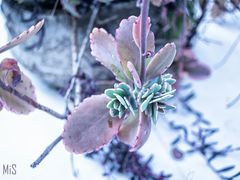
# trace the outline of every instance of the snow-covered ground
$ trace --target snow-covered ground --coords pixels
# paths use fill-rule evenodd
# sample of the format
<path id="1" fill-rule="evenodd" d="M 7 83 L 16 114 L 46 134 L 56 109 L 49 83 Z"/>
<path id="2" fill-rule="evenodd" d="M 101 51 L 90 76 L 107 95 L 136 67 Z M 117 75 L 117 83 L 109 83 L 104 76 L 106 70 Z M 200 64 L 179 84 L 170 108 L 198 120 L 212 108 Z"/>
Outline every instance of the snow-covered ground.
<path id="1" fill-rule="evenodd" d="M 240 101 L 227 110 L 226 105 L 240 93 L 240 73 L 239 69 L 240 65 L 240 43 L 236 48 L 223 67 L 216 69 L 215 66 L 223 57 L 227 52 L 232 43 L 240 33 L 240 21 L 235 16 L 227 17 L 227 21 L 221 24 L 211 23 L 203 26 L 202 37 L 220 41 L 220 44 L 208 43 L 200 40 L 196 40 L 194 50 L 199 58 L 210 66 L 213 71 L 211 77 L 203 81 L 192 81 L 193 87 L 198 96 L 192 102 L 192 106 L 203 112 L 205 118 L 211 121 L 214 127 L 220 128 L 220 132 L 213 136 L 214 140 L 220 141 L 220 147 L 225 145 L 232 144 L 236 146 L 240 146 Z M 51 153 L 36 169 L 32 169 L 30 165 L 40 154 L 48 144 L 58 136 L 62 132 L 64 123 L 60 120 L 54 118 L 43 112 L 36 110 L 28 116 L 19 116 L 4 110 L 0 112 L 0 180 L 46 180 L 50 179 L 67 180 L 76 179 L 72 176 L 70 160 L 70 155 L 65 149 L 62 143 L 58 144 Z M 153 169 L 157 172 L 161 170 L 173 174 L 172 180 L 201 180 L 205 178 L 211 180 L 217 180 L 218 178 L 206 165 L 205 161 L 201 155 L 196 153 L 179 161 L 173 160 L 169 152 L 170 150 L 170 143 L 176 133 L 171 131 L 163 120 L 160 119 L 157 127 L 154 127 L 149 140 L 139 152 L 147 156 L 153 154 L 154 158 L 152 162 Z M 36 76 L 32 72 L 25 71 L 31 78 L 35 86 L 39 103 L 46 105 L 59 112 L 63 112 L 64 106 L 63 98 L 54 91 L 50 89 Z M 102 177 L 103 169 L 97 162 L 88 159 L 81 155 L 75 156 L 76 162 L 76 166 L 79 171 L 79 179 L 107 179 Z M 240 170 L 240 153 L 234 153 L 228 158 L 223 160 L 218 164 L 237 164 L 237 170 Z M 16 164 L 17 175 L 2 175 L 2 169 L 3 164 Z M 3 17 L 0 15 L 0 45 L 7 41 L 7 35 Z M 177 120 L 180 123 L 189 122 L 190 117 L 183 113 L 178 115 L 167 115 L 166 118 Z M 7 57 L 12 57 L 9 51 L 0 55 L 0 59 Z M 112 179 L 126 179 L 128 178 L 113 174 Z"/>

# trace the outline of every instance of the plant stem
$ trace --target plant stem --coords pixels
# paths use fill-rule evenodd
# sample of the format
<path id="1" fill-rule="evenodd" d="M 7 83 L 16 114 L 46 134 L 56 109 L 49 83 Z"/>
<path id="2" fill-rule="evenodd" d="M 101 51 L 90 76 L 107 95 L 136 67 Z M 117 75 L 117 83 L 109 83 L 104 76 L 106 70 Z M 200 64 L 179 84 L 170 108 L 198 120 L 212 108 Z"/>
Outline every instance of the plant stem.
<path id="1" fill-rule="evenodd" d="M 141 10 L 140 19 L 141 17 L 140 26 L 140 35 L 141 33 L 140 42 L 140 57 L 141 69 L 140 78 L 142 82 L 143 83 L 144 83 L 145 77 L 145 68 L 146 64 L 145 61 L 147 52 L 146 51 L 147 32 L 147 21 L 149 9 L 149 5 L 150 1 L 148 0 L 143 0 L 141 6 Z"/>
<path id="2" fill-rule="evenodd" d="M 0 82 L 0 88 L 1 88 L 6 91 L 22 100 L 27 103 L 38 109 L 47 113 L 59 119 L 65 119 L 68 117 L 65 115 L 59 114 L 59 113 L 45 106 L 38 103 L 34 100 L 31 98 L 27 96 L 22 94 L 15 89 L 9 86 L 5 85 L 5 84 L 1 79 Z"/>
<path id="3" fill-rule="evenodd" d="M 52 150 L 62 139 L 62 136 L 61 135 L 55 139 L 43 152 L 37 159 L 37 160 L 33 162 L 30 166 L 33 168 L 37 167 L 42 161 Z"/>

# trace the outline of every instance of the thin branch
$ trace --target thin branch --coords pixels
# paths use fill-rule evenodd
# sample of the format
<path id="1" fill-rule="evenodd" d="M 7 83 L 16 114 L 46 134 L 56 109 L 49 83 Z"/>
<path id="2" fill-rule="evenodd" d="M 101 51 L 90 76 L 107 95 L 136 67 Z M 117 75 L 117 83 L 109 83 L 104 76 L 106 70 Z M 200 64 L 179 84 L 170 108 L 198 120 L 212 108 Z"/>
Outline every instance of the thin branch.
<path id="1" fill-rule="evenodd" d="M 79 72 L 79 68 L 81 64 L 81 60 L 86 48 L 86 46 L 88 42 L 90 33 L 91 33 L 93 26 L 99 10 L 99 4 L 95 5 L 97 6 L 94 6 L 92 14 L 90 18 L 90 20 L 88 24 L 87 31 L 82 43 L 79 53 L 78 60 L 76 64 L 76 66 L 73 74 L 74 74 L 71 80 L 70 85 L 65 95 L 66 100 L 69 96 L 74 86 L 76 79 L 76 77 Z"/>
<path id="2" fill-rule="evenodd" d="M 229 49 L 220 62 L 219 62 L 215 65 L 215 69 L 217 69 L 221 67 L 226 63 L 230 56 L 234 51 L 237 47 L 238 43 L 239 45 L 240 39 L 240 35 L 239 33 L 237 37 L 232 44 Z"/>
<path id="3" fill-rule="evenodd" d="M 201 16 L 197 19 L 195 24 L 188 35 L 187 34 L 186 41 L 186 42 L 184 46 L 187 47 L 191 47 L 191 42 L 194 36 L 196 35 L 197 31 L 198 28 L 202 21 L 205 17 L 207 10 L 208 0 L 204 0 L 202 6 L 202 12 Z"/>
<path id="4" fill-rule="evenodd" d="M 140 57 L 141 69 L 140 78 L 142 82 L 143 83 L 144 83 L 145 77 L 145 69 L 146 63 L 145 61 L 147 52 L 146 51 L 147 32 L 147 21 L 149 9 L 149 5 L 150 1 L 148 0 L 143 0 L 141 6 L 141 16 L 140 14 L 141 19 L 140 24 L 140 35 L 141 33 L 140 42 Z"/>
<path id="5" fill-rule="evenodd" d="M 52 150 L 63 138 L 61 135 L 55 139 L 43 152 L 37 159 L 37 160 L 33 162 L 30 166 L 33 168 L 37 167 L 42 161 Z"/>
<path id="6" fill-rule="evenodd" d="M 68 117 L 65 115 L 59 114 L 59 113 L 45 106 L 38 103 L 34 100 L 31 98 L 27 96 L 22 94 L 15 89 L 9 86 L 5 85 L 5 84 L 1 79 L 0 82 L 0 88 L 1 88 L 6 91 L 22 100 L 27 103 L 38 109 L 47 113 L 59 119 L 65 119 Z"/>
<path id="7" fill-rule="evenodd" d="M 72 45 L 72 73 L 74 77 L 74 73 L 76 73 L 75 67 L 78 66 L 79 57 L 79 53 L 78 36 L 78 27 L 77 18 L 73 17 L 72 18 L 72 39 L 71 37 Z M 74 87 L 74 106 L 76 106 L 80 103 L 81 99 L 81 83 L 79 79 L 80 78 L 76 78 L 75 80 Z M 79 69 L 78 72 L 80 72 L 80 66 L 77 68 Z"/>
<path id="8" fill-rule="evenodd" d="M 231 101 L 227 104 L 227 108 L 231 108 L 233 106 L 239 101 L 240 101 L 240 94 L 237 95 L 239 96 L 237 96 Z"/>

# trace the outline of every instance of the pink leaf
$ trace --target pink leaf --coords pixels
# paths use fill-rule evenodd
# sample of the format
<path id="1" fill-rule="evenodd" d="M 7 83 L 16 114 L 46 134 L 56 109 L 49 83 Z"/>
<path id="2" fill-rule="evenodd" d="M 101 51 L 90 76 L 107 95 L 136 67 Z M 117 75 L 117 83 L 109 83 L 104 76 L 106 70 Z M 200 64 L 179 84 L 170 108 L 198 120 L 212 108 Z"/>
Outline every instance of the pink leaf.
<path id="1" fill-rule="evenodd" d="M 95 27 L 90 35 L 90 39 L 91 45 L 90 45 L 92 52 L 91 50 L 92 55 L 96 58 L 96 60 L 100 62 L 106 67 L 113 72 L 116 77 L 119 81 L 125 81 L 125 76 L 122 69 L 117 53 L 116 44 L 115 39 L 103 29 L 101 27 L 100 29 L 96 28 Z"/>
<path id="2" fill-rule="evenodd" d="M 72 113 L 69 117 L 64 127 L 64 131 L 62 135 L 65 146 L 67 150 L 71 152 L 78 153 L 90 152 L 98 149 L 112 140 L 113 136 L 117 134 L 119 130 L 122 120 L 116 118 L 112 118 L 109 113 L 109 111 L 106 107 L 106 105 L 109 101 L 106 96 L 102 94 L 103 95 L 95 95 L 88 98 L 83 101 Z"/>
<path id="3" fill-rule="evenodd" d="M 146 76 L 148 80 L 152 79 L 162 74 L 169 68 L 173 61 L 175 57 L 176 53 L 176 47 L 174 43 L 169 43 L 164 46 L 164 47 L 160 49 L 158 53 L 156 53 L 148 65 L 146 71 Z"/>
<path id="4" fill-rule="evenodd" d="M 14 38 L 6 44 L 1 47 L 0 48 L 0 53 L 1 53 L 25 41 L 30 38 L 39 31 L 42 27 L 44 23 L 44 20 L 42 20 L 37 23 L 37 24 L 32 26 L 27 30 L 21 33 L 21 34 Z"/>
<path id="5" fill-rule="evenodd" d="M 147 29 L 147 52 L 149 52 L 154 53 L 155 49 L 155 41 L 153 32 L 150 31 L 151 24 L 150 22 L 150 18 L 148 18 Z M 133 25 L 133 38 L 135 42 L 139 49 L 140 47 L 140 18 L 139 16 Z"/>
<path id="6" fill-rule="evenodd" d="M 36 101 L 35 89 L 30 79 L 24 74 L 20 71 L 16 61 L 12 59 L 4 59 L 2 63 L 1 61 L 0 68 L 0 78 L 6 85 L 11 86 L 18 91 L 18 92 L 31 98 Z M 33 111 L 34 107 L 10 93 L 0 88 L 0 98 L 3 105 L 5 109 L 14 112 L 18 114 L 27 114 Z M 17 75 L 16 77 L 16 73 L 17 71 Z"/>
<path id="7" fill-rule="evenodd" d="M 129 78 L 131 78 L 131 74 L 128 69 L 127 66 L 127 62 L 129 61 L 133 62 L 132 63 L 135 67 L 138 73 L 140 72 L 140 56 L 139 49 L 134 41 L 132 33 L 133 25 L 137 18 L 138 17 L 132 16 L 131 16 L 127 19 L 123 19 L 120 24 L 118 29 L 116 31 L 116 35 L 117 49 L 120 60 L 123 67 L 123 69 Z"/>
<path id="8" fill-rule="evenodd" d="M 135 151 L 139 149 L 147 140 L 150 134 L 151 130 L 151 122 L 150 118 L 145 115 L 145 113 L 140 112 L 134 116 L 131 113 L 129 116 L 123 123 L 118 134 L 118 136 L 119 140 L 126 144 L 130 145 L 131 147 L 130 151 Z"/>
<path id="9" fill-rule="evenodd" d="M 135 85 L 136 84 L 138 88 L 141 88 L 142 85 L 141 82 L 139 75 L 136 70 L 133 64 L 129 61 L 128 60 L 127 66 L 129 70 L 132 75 Z"/>

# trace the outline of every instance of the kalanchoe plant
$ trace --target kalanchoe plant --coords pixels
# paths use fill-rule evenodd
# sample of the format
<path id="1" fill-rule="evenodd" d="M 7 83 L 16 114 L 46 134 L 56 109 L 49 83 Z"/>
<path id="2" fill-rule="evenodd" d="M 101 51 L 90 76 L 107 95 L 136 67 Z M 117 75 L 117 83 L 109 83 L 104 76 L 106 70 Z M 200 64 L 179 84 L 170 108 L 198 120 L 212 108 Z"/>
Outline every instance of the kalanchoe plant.
<path id="1" fill-rule="evenodd" d="M 131 146 L 130 151 L 134 151 L 138 149 L 145 143 L 149 136 L 152 122 L 156 123 L 158 113 L 173 108 L 173 106 L 168 105 L 167 102 L 173 95 L 174 91 L 172 86 L 175 82 L 171 74 L 163 74 L 172 63 L 176 53 L 176 48 L 174 43 L 167 44 L 155 54 L 154 35 L 150 30 L 150 18 L 147 19 L 146 28 L 146 67 L 144 70 L 145 77 L 141 78 L 141 60 L 140 55 L 141 44 L 143 40 L 140 32 L 141 26 L 140 18 L 132 16 L 127 19 L 122 20 L 119 27 L 116 31 L 116 36 L 115 38 L 103 29 L 94 28 L 90 36 L 92 55 L 107 68 L 112 71 L 116 78 L 120 83 L 115 84 L 113 89 L 106 89 L 104 94 L 91 96 L 83 101 L 69 116 L 62 135 L 64 144 L 69 151 L 77 153 L 91 152 L 100 148 L 111 141 L 115 135 L 121 141 Z"/>

